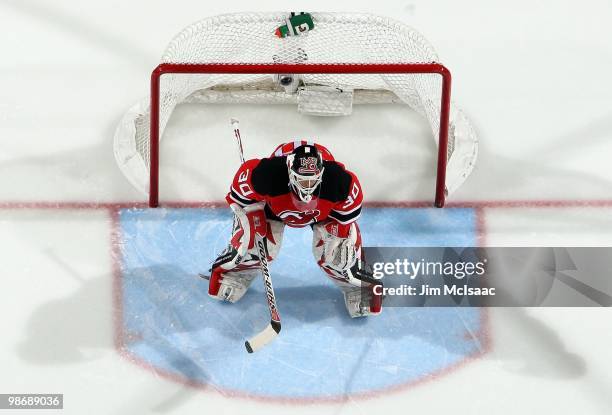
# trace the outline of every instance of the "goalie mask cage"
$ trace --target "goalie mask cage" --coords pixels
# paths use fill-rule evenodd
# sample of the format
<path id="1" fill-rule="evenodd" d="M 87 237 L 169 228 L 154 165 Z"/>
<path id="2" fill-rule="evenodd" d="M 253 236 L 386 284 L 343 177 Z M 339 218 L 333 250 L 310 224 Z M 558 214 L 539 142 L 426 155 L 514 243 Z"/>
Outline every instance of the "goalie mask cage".
<path id="1" fill-rule="evenodd" d="M 134 105 L 121 120 L 114 137 L 115 158 L 122 172 L 137 189 L 149 195 L 149 205 L 154 208 L 159 202 L 159 142 L 174 108 L 182 102 L 292 104 L 302 113 L 312 115 L 348 115 L 353 104 L 395 103 L 408 105 L 427 119 L 438 146 L 435 198 L 435 206 L 442 207 L 446 196 L 460 186 L 472 170 L 477 155 L 478 139 L 468 119 L 450 100 L 451 74 L 440 62 L 434 50 L 421 34 L 404 24 L 379 16 L 345 13 L 312 13 L 315 28 L 304 34 L 282 38 L 275 37 L 275 30 L 286 22 L 289 13 L 237 13 L 205 19 L 189 26 L 177 35 L 168 46 L 160 64 L 151 74 L 151 97 Z"/>

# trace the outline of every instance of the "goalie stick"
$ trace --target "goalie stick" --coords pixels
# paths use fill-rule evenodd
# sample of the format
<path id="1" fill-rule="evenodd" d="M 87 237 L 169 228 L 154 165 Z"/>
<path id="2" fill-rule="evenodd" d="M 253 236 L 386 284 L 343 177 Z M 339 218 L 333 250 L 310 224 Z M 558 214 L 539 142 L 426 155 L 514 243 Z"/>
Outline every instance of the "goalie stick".
<path id="1" fill-rule="evenodd" d="M 260 349 L 276 338 L 281 329 L 280 317 L 277 306 L 271 277 L 268 266 L 265 235 L 263 238 L 258 232 L 255 232 L 255 242 L 257 246 L 259 255 L 262 274 L 263 276 L 268 306 L 271 318 L 270 324 L 263 330 L 245 342 L 245 346 L 248 352 L 252 353 Z M 236 118 L 231 118 L 231 123 L 238 148 L 241 164 L 245 163 L 239 126 L 239 122 Z"/>
<path id="2" fill-rule="evenodd" d="M 243 149 L 240 133 L 239 125 L 239 121 L 234 118 L 230 118 L 230 122 L 232 126 L 238 149 L 241 165 L 245 162 L 244 158 Z"/>

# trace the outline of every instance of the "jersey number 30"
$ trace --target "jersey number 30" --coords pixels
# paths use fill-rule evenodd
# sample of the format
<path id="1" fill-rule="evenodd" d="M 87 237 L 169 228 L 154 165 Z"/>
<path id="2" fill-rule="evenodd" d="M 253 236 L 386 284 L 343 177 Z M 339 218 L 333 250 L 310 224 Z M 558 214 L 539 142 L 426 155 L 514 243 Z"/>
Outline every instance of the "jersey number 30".
<path id="1" fill-rule="evenodd" d="M 247 181 L 249 174 L 249 169 L 247 169 L 239 175 L 238 180 L 239 185 L 239 189 L 242 194 L 242 195 L 247 196 L 253 193 L 254 193 Z"/>
<path id="2" fill-rule="evenodd" d="M 358 183 L 354 183 L 350 194 L 347 199 L 345 204 L 341 207 L 344 209 L 349 207 L 354 203 L 357 198 L 359 194 L 360 190 L 357 184 Z"/>

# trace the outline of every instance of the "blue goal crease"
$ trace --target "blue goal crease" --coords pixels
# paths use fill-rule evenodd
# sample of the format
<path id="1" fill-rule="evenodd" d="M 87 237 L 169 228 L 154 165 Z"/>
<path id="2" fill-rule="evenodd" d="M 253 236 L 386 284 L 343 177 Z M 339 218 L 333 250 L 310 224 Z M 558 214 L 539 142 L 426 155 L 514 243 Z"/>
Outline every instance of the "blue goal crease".
<path id="1" fill-rule="evenodd" d="M 481 324 L 480 310 L 467 308 L 418 309 L 412 308 L 386 308 L 380 316 L 352 320 L 346 312 L 342 294 L 317 266 L 311 254 L 312 230 L 286 228 L 281 252 L 270 268 L 283 321 L 283 331 L 276 341 L 253 355 L 244 352 L 244 340 L 260 330 L 270 321 L 261 280 L 256 280 L 245 296 L 236 304 L 219 303 L 207 296 L 207 281 L 197 277 L 198 273 L 207 272 L 215 257 L 228 243 L 231 225 L 230 209 L 128 209 L 120 211 L 122 288 L 124 332 L 130 333 L 129 350 L 143 360 L 163 370 L 186 378 L 190 381 L 260 396 L 287 398 L 324 398 L 375 391 L 413 382 L 443 370 L 478 353 L 483 345 L 469 333 L 478 332 Z M 365 246 L 474 246 L 476 242 L 476 216 L 473 209 L 423 209 L 367 208 L 359 220 Z"/>

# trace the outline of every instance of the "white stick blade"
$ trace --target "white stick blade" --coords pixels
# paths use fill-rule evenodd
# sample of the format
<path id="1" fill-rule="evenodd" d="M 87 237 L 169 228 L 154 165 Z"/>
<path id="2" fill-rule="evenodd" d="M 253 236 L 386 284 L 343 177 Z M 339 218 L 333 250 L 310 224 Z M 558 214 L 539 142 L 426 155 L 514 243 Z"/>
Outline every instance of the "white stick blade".
<path id="1" fill-rule="evenodd" d="M 278 334 L 270 323 L 264 330 L 249 340 L 245 341 L 245 346 L 248 352 L 252 353 L 262 348 L 275 339 Z"/>

